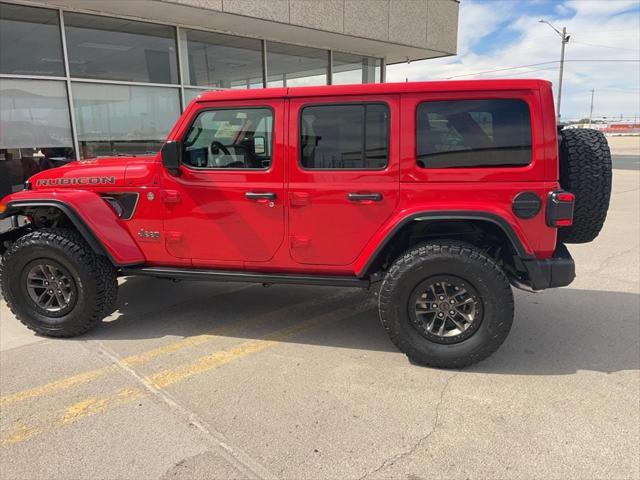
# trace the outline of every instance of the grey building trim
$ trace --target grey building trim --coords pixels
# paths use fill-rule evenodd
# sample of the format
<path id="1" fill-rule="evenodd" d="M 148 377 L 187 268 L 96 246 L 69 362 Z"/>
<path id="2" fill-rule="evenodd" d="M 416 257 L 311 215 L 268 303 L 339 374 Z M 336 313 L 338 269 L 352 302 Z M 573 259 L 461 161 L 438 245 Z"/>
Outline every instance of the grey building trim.
<path id="1" fill-rule="evenodd" d="M 69 110 L 71 132 L 75 158 L 76 160 L 80 160 L 80 155 L 79 144 L 76 125 L 75 112 L 74 103 L 70 78 L 70 71 L 67 51 L 66 36 L 64 25 L 63 9 L 58 9 L 58 16 L 60 28 L 65 76 L 65 80 Z"/>
<path id="2" fill-rule="evenodd" d="M 262 16 L 256 12 L 269 3 L 257 3 L 252 12 L 245 13 L 226 7 L 223 1 L 217 9 L 214 2 L 205 2 L 201 0 L 139 0 L 133 1 L 93 0 L 90 4 L 84 0 L 2 0 L 7 2 L 49 8 L 59 8 L 69 11 L 120 18 L 127 18 L 132 20 L 267 40 L 361 55 L 378 57 L 385 56 L 389 64 L 403 62 L 408 56 L 412 61 L 454 55 L 456 50 L 458 0 L 415 0 L 426 2 L 429 8 L 428 23 L 437 25 L 440 31 L 446 33 L 446 40 L 441 33 L 436 37 L 428 35 L 424 45 L 413 45 L 401 40 L 389 40 L 389 31 L 376 36 L 376 29 L 367 30 L 373 33 L 362 36 L 349 32 L 344 25 L 346 7 L 341 10 L 342 30 L 321 29 L 318 25 L 293 23 L 289 15 L 282 18 L 263 12 Z M 388 10 L 392 7 L 392 0 L 379 0 L 384 7 L 386 20 L 389 26 Z M 371 0 L 356 0 L 361 2 L 369 1 L 374 15 L 378 4 Z M 171 14 L 176 12 L 185 12 L 177 16 Z M 355 0 L 345 0 L 344 5 L 351 2 Z M 156 5 L 150 9 L 151 1 Z M 234 25 L 232 31 L 227 25 Z M 196 23 L 191 23 L 194 17 Z"/>
<path id="3" fill-rule="evenodd" d="M 178 79 L 180 87 L 180 107 L 181 113 L 185 108 L 186 106 L 184 90 L 184 75 L 183 68 L 182 47 L 182 43 L 180 38 L 181 32 L 181 27 L 177 26 L 175 27 L 176 41 L 176 48 L 178 67 Z"/>
<path id="4" fill-rule="evenodd" d="M 268 70 L 267 55 L 267 51 L 266 40 L 262 39 L 261 41 L 262 51 L 262 61 L 263 83 L 263 87 L 267 88 L 268 84 Z"/>

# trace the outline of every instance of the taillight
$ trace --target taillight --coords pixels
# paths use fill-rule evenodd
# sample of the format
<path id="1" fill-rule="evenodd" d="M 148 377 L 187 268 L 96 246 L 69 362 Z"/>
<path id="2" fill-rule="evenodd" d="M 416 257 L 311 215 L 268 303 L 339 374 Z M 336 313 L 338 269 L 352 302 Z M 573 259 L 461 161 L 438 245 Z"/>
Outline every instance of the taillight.
<path id="1" fill-rule="evenodd" d="M 546 222 L 548 226 L 557 228 L 562 227 L 567 227 L 572 225 L 575 197 L 572 193 L 563 191 L 553 191 L 548 194 L 546 212 Z"/>

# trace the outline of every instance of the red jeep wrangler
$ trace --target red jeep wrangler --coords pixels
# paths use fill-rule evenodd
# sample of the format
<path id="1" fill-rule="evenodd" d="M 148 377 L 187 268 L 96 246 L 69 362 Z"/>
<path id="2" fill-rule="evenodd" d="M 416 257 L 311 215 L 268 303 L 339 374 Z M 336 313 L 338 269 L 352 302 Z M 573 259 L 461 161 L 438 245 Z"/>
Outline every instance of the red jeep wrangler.
<path id="1" fill-rule="evenodd" d="M 376 288 L 382 324 L 397 347 L 419 363 L 441 367 L 461 367 L 488 357 L 506 339 L 514 316 L 512 287 L 535 290 L 568 285 L 574 279 L 574 263 L 564 244 L 589 242 L 598 235 L 607 213 L 611 184 L 611 157 L 604 135 L 594 130 L 564 129 L 558 134 L 550 83 L 537 80 L 492 80 L 233 90 L 204 93 L 190 103 L 170 133 L 159 155 L 143 157 L 88 159 L 37 174 L 27 182 L 25 190 L 5 197 L 0 204 L 0 216 L 22 219 L 0 237 L 0 284 L 6 301 L 19 320 L 42 336 L 69 337 L 88 331 L 115 309 L 118 276 L 142 275 L 180 280 L 212 280 Z"/>

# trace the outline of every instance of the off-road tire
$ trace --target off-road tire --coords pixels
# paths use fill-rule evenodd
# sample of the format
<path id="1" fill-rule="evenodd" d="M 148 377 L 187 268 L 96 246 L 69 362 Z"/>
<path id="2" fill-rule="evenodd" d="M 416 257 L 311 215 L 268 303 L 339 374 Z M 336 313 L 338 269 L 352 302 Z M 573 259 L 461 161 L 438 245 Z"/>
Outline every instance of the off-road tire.
<path id="1" fill-rule="evenodd" d="M 100 323 L 104 317 L 113 312 L 117 296 L 117 285 L 116 270 L 107 258 L 94 253 L 84 240 L 77 232 L 67 229 L 40 229 L 24 235 L 11 245 L 0 260 L 0 289 L 9 307 L 14 314 L 25 326 L 39 334 L 51 337 L 71 337 L 80 335 L 90 330 Z M 42 259 L 55 262 L 65 268 L 74 280 L 77 294 L 71 310 L 61 316 L 56 317 L 48 316 L 39 311 L 29 296 L 24 283 L 24 271 L 29 265 Z"/>
<path id="2" fill-rule="evenodd" d="M 392 342 L 414 362 L 438 368 L 461 368 L 483 360 L 496 351 L 506 338 L 512 325 L 514 313 L 514 302 L 509 282 L 504 273 L 494 260 L 472 245 L 453 241 L 441 241 L 417 246 L 407 251 L 392 264 L 382 283 L 378 301 L 381 322 Z M 423 336 L 412 324 L 409 311 L 412 306 L 410 300 L 413 291 L 423 280 L 440 275 L 450 275 L 461 279 L 474 287 L 483 306 L 482 321 L 471 336 L 457 343 L 449 344 L 436 343 Z"/>
<path id="3" fill-rule="evenodd" d="M 603 227 L 609 205 L 612 186 L 612 167 L 610 150 L 605 136 L 599 131 L 591 129 L 563 129 L 561 133 L 561 141 L 559 146 L 560 162 L 560 186 L 575 195 L 575 206 L 572 226 L 559 229 L 558 235 L 561 242 L 566 243 L 585 243 L 593 241 L 598 235 Z"/>

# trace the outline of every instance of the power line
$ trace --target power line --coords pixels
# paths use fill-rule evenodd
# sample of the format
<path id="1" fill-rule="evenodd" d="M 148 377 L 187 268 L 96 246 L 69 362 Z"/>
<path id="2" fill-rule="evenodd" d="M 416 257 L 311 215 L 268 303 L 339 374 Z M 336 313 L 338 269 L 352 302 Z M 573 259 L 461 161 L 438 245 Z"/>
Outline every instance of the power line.
<path id="1" fill-rule="evenodd" d="M 537 66 L 544 65 L 554 64 L 561 63 L 558 61 L 550 61 L 546 62 L 542 62 L 538 63 L 504 68 L 477 72 L 446 77 L 446 79 L 460 78 L 461 77 L 472 76 L 489 73 L 493 73 L 512 70 Z M 573 60 L 565 60 L 565 62 L 619 62 L 626 63 L 628 62 L 639 63 L 640 59 L 577 59 Z"/>
<path id="2" fill-rule="evenodd" d="M 517 66 L 513 67 L 507 67 L 499 69 L 478 72 L 466 74 L 452 76 L 446 78 L 449 79 L 470 76 L 487 73 L 492 73 L 504 71 L 513 70 L 543 65 L 547 65 L 559 63 L 559 61 L 548 61 L 546 62 L 542 62 L 533 64 Z"/>
<path id="3" fill-rule="evenodd" d="M 583 42 L 575 40 L 571 43 L 575 43 L 599 48 L 606 48 L 616 50 L 623 50 L 627 51 L 640 52 L 640 49 L 634 49 L 622 47 L 618 47 L 614 46 L 598 44 Z"/>

